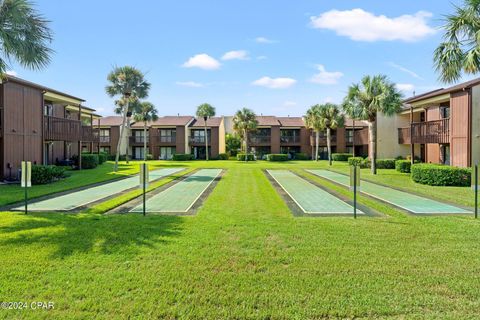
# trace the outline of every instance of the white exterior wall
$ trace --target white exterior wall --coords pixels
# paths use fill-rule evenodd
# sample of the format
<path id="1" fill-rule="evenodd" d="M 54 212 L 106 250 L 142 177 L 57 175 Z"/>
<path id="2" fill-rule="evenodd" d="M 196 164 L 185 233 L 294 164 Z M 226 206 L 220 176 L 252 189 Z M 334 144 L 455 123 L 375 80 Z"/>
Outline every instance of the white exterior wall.
<path id="1" fill-rule="evenodd" d="M 407 127 L 410 125 L 410 119 L 408 115 L 397 114 L 391 117 L 388 117 L 381 113 L 377 115 L 377 159 L 393 158 L 400 156 L 405 157 L 411 154 L 410 149 L 410 145 L 400 144 L 398 142 L 398 128 Z M 415 155 L 420 155 L 420 145 L 415 145 Z"/>

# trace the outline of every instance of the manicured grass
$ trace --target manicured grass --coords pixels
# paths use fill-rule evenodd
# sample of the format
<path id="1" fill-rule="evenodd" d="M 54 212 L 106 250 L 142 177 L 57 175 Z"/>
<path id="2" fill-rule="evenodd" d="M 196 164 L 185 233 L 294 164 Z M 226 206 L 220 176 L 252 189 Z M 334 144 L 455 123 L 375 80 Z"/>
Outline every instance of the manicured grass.
<path id="1" fill-rule="evenodd" d="M 380 217 L 362 217 L 356 220 L 350 217 L 294 218 L 263 172 L 261 168 L 288 168 L 345 196 L 352 196 L 349 191 L 305 172 L 302 168 L 327 168 L 325 162 L 271 163 L 210 162 L 168 163 L 176 166 L 227 168 L 225 174 L 195 217 L 188 217 L 128 214 L 124 215 L 72 214 L 40 214 L 0 213 L 0 249 L 2 253 L 0 279 L 0 297 L 5 301 L 54 301 L 56 309 L 48 311 L 0 311 L 0 317 L 7 319 L 16 318 L 186 318 L 204 319 L 234 318 L 273 319 L 337 318 L 387 318 L 456 319 L 477 317 L 479 307 L 480 273 L 480 222 L 466 216 L 422 217 L 411 216 L 369 198 L 360 197 L 360 202 L 385 215 Z"/>

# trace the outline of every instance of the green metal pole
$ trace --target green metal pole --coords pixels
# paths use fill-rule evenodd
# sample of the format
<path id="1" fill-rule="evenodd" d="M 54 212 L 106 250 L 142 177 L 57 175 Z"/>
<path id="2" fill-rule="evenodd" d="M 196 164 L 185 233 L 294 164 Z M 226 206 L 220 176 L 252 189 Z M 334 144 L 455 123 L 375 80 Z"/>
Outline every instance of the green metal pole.
<path id="1" fill-rule="evenodd" d="M 357 208 L 357 167 L 358 166 L 354 165 L 354 199 L 354 219 L 358 218 L 357 217 L 356 210 L 357 212 L 356 206 Z"/>
<path id="2" fill-rule="evenodd" d="M 475 209 L 475 219 L 479 218 L 478 217 L 478 164 L 476 164 L 474 170 L 475 170 L 474 174 L 475 174 Z"/>
<path id="3" fill-rule="evenodd" d="M 147 166 L 144 162 L 143 167 L 144 167 L 143 170 L 143 216 L 147 215 L 146 214 L 146 179 L 147 173 L 146 175 Z"/>
<path id="4" fill-rule="evenodd" d="M 25 171 L 24 175 L 25 179 L 24 184 L 24 198 L 25 204 L 24 202 L 25 208 L 25 215 L 29 214 L 28 213 L 28 196 L 27 185 L 28 179 L 27 175 L 28 175 L 27 163 L 25 163 Z"/>

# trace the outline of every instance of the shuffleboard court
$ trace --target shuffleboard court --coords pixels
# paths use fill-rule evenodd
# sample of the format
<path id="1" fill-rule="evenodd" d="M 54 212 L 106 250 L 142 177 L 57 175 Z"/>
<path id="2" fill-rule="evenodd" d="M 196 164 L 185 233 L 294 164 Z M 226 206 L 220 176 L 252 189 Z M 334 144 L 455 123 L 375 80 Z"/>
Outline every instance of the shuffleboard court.
<path id="1" fill-rule="evenodd" d="M 387 187 L 361 180 L 360 192 L 396 206 L 416 214 L 467 214 L 471 213 L 470 211 L 454 206 L 437 201 Z M 349 186 L 350 181 L 350 177 L 346 175 L 327 170 L 306 170 L 309 172 L 320 177 L 327 179 L 344 186 Z"/>
<path id="2" fill-rule="evenodd" d="M 157 213 L 187 213 L 195 203 L 219 175 L 222 170 L 220 169 L 202 169 L 189 176 L 176 184 L 152 197 L 146 201 L 146 212 Z M 129 211 L 132 212 L 143 212 L 143 205 L 140 205 Z"/>
<path id="3" fill-rule="evenodd" d="M 267 170 L 268 173 L 304 212 L 308 214 L 352 214 L 354 208 L 340 199 L 300 177 L 287 170 Z M 358 210 L 357 210 L 358 215 L 364 213 Z"/>
<path id="4" fill-rule="evenodd" d="M 34 211 L 69 211 L 106 198 L 122 192 L 139 186 L 139 176 L 136 175 L 131 177 L 93 187 L 44 200 L 29 204 L 29 210 Z M 150 180 L 151 181 L 157 180 L 184 170 L 184 168 L 166 168 L 149 172 Z M 23 206 L 12 209 L 15 210 L 24 210 Z"/>

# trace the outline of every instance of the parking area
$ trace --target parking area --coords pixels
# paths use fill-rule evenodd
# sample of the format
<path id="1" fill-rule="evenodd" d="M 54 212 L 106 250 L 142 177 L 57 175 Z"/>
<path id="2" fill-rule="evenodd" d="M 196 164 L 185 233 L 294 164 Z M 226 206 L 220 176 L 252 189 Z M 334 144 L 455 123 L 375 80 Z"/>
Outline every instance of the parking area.
<path id="1" fill-rule="evenodd" d="M 138 187 L 139 183 L 139 176 L 137 175 L 131 177 L 91 187 L 78 191 L 68 192 L 70 193 L 57 196 L 53 195 L 47 199 L 30 203 L 28 207 L 30 211 L 70 211 L 84 207 L 90 204 L 107 198 L 133 188 Z M 182 171 L 186 168 L 176 167 L 178 168 L 168 168 L 156 170 L 150 172 L 150 181 L 155 181 Z M 20 206 L 12 209 L 14 211 L 23 211 L 24 207 Z"/>
<path id="2" fill-rule="evenodd" d="M 274 180 L 288 195 L 304 213 L 312 215 L 314 214 L 327 215 L 351 215 L 353 212 L 353 207 L 349 204 L 341 199 L 324 190 L 310 182 L 287 170 L 267 170 L 267 172 Z M 363 215 L 363 211 L 357 210 L 358 214 Z"/>
<path id="3" fill-rule="evenodd" d="M 447 214 L 471 214 L 471 211 L 455 206 L 438 201 L 416 195 L 406 192 L 362 180 L 360 188 L 360 192 L 364 194 L 403 209 L 414 214 L 424 215 Z M 350 182 L 349 176 L 328 170 L 318 169 L 320 170 L 306 170 L 306 171 L 322 178 L 326 179 L 343 186 L 348 187 Z"/>

